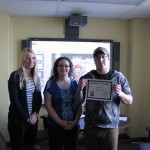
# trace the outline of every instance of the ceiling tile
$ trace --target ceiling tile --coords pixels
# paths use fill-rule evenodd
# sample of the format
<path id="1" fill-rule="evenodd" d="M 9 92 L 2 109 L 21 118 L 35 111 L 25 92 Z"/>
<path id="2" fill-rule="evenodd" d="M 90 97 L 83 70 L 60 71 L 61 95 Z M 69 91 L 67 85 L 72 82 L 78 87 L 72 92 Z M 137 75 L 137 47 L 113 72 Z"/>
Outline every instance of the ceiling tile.
<path id="1" fill-rule="evenodd" d="M 144 1 L 145 0 L 63 0 L 61 1 L 70 2 L 83 2 L 98 3 L 113 4 L 120 4 L 133 5 L 137 5 Z"/>
<path id="2" fill-rule="evenodd" d="M 3 13 L 7 13 L 11 15 L 12 16 L 38 16 L 43 17 L 47 16 L 56 17 L 67 17 L 71 15 L 72 14 L 78 14 L 87 16 L 93 18 L 103 18 L 120 19 L 124 19 L 145 18 L 150 19 L 150 0 L 0 0 L 0 12 Z"/>

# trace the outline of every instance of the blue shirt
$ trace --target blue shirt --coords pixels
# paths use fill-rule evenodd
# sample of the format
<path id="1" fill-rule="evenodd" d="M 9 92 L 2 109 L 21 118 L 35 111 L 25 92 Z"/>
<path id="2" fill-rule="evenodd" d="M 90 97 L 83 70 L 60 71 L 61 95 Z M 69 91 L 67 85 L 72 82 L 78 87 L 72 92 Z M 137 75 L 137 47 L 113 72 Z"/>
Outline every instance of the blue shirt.
<path id="1" fill-rule="evenodd" d="M 74 120 L 76 116 L 76 114 L 77 108 L 74 100 L 74 96 L 76 91 L 77 86 L 77 82 L 75 80 L 71 79 L 71 84 L 69 89 L 61 89 L 57 84 L 55 80 L 48 80 L 45 87 L 44 92 L 44 93 L 47 92 L 51 95 L 52 105 L 52 106 L 58 115 L 62 120 Z M 48 124 L 51 125 L 57 125 L 57 123 L 52 119 L 50 115 L 48 115 Z M 47 87 L 47 84 L 50 83 L 50 87 Z"/>

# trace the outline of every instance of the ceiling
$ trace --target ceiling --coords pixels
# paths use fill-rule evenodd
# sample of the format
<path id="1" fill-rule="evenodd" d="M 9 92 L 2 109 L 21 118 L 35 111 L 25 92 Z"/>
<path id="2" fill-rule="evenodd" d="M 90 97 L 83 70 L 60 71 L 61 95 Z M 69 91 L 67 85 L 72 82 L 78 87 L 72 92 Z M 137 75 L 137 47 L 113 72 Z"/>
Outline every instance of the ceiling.
<path id="1" fill-rule="evenodd" d="M 0 0 L 0 13 L 7 13 L 12 16 L 37 17 L 68 17 L 72 14 L 78 14 L 83 16 L 87 16 L 89 18 L 95 18 L 116 19 L 125 20 L 138 19 L 136 18 L 143 19 L 150 19 L 150 0 Z"/>

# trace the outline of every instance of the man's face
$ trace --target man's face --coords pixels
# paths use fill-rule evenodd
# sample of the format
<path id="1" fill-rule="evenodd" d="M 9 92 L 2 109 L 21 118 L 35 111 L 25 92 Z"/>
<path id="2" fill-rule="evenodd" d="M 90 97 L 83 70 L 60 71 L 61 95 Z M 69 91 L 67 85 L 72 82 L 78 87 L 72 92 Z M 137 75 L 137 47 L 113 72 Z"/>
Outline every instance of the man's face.
<path id="1" fill-rule="evenodd" d="M 109 62 L 109 56 L 105 54 L 98 54 L 98 55 L 94 57 L 94 61 L 96 66 L 96 69 L 100 70 L 98 69 L 102 70 L 110 67 L 108 66 L 110 65 Z"/>

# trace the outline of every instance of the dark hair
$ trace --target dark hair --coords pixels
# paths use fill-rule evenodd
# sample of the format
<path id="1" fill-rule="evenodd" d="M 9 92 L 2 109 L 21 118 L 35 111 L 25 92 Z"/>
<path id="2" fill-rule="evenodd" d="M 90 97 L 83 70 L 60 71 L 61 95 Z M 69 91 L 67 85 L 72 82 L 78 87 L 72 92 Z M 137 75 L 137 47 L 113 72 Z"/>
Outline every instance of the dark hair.
<path id="1" fill-rule="evenodd" d="M 57 80 L 58 78 L 58 73 L 57 69 L 58 65 L 61 60 L 65 60 L 69 62 L 70 70 L 68 74 L 69 77 L 73 77 L 74 76 L 74 72 L 72 71 L 74 71 L 73 66 L 73 64 L 71 60 L 67 57 L 58 57 L 60 58 L 56 59 L 55 63 L 54 61 L 52 76 L 49 78 L 52 79 Z"/>

